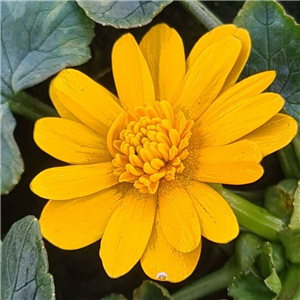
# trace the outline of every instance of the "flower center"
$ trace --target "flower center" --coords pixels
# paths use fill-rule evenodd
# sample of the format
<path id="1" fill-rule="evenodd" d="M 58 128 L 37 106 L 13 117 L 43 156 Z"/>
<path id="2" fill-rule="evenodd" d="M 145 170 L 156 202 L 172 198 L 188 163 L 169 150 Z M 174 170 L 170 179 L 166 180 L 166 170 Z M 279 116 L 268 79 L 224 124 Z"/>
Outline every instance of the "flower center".
<path id="1" fill-rule="evenodd" d="M 111 134 L 116 137 L 113 141 L 112 144 L 116 153 L 112 162 L 115 167 L 114 175 L 119 176 L 119 182 L 131 182 L 140 192 L 153 194 L 157 191 L 160 180 L 164 178 L 167 182 L 174 179 L 176 173 L 180 173 L 184 170 L 184 166 L 182 162 L 189 154 L 187 148 L 191 134 L 192 120 L 186 120 L 182 112 L 174 115 L 173 110 L 169 102 L 165 101 L 156 102 L 155 108 L 151 106 L 141 107 L 136 107 L 133 112 L 127 112 L 125 117 L 114 122 L 124 122 L 124 124 L 114 124 L 112 128 L 124 128 L 118 133 Z"/>

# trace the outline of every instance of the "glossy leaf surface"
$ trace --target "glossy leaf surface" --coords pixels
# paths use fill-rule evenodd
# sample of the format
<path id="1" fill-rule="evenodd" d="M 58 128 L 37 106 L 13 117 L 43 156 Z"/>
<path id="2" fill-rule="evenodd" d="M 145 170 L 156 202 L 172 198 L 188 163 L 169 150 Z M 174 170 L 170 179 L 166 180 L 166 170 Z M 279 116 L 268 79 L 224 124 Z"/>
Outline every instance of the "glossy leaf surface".
<path id="1" fill-rule="evenodd" d="M 116 28 L 129 28 L 140 27 L 149 23 L 150 23 L 153 18 L 166 6 L 173 1 L 159 1 L 155 0 L 149 1 L 95 1 L 77 0 L 77 2 L 83 9 L 86 13 L 86 15 L 96 22 L 104 25 L 108 25 L 112 26 Z"/>
<path id="2" fill-rule="evenodd" d="M 38 220 L 33 216 L 27 216 L 14 224 L 3 241 L 2 248 L 1 281 L 1 299 L 12 299 L 16 300 L 20 299 L 33 300 L 54 300 L 55 298 L 53 277 L 48 272 L 48 265 L 47 254 L 41 236 Z"/>
<path id="3" fill-rule="evenodd" d="M 275 70 L 277 74 L 276 78 L 269 90 L 280 94 L 286 99 L 285 108 L 287 113 L 294 117 L 300 123 L 300 27 L 293 18 L 285 14 L 283 7 L 275 1 L 247 1 L 233 22 L 239 27 L 245 28 L 249 31 L 252 42 L 252 48 L 250 57 L 243 72 L 241 77 L 243 78 L 262 71 L 269 70 Z"/>

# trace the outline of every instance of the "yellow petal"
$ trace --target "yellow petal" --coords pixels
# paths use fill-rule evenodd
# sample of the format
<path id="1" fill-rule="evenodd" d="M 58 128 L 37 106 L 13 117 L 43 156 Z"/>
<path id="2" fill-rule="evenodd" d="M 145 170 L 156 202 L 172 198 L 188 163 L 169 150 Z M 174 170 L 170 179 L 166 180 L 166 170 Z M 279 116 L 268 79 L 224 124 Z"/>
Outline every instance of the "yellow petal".
<path id="1" fill-rule="evenodd" d="M 140 44 L 141 50 L 147 62 L 153 81 L 157 101 L 158 100 L 165 100 L 172 102 L 174 97 L 185 74 L 185 57 L 183 44 L 180 37 L 176 31 L 165 24 L 160 24 L 151 28 L 151 29 L 143 38 Z"/>
<path id="2" fill-rule="evenodd" d="M 202 36 L 195 45 L 192 50 L 188 57 L 187 62 L 187 69 L 189 69 L 204 50 L 213 43 L 229 35 L 233 35 L 241 41 L 242 47 L 238 58 L 232 70 L 228 76 L 224 85 L 223 89 L 227 88 L 235 83 L 244 67 L 247 60 L 249 56 L 251 48 L 251 42 L 249 34 L 245 29 L 238 28 L 232 24 L 227 25 L 223 25 L 216 28 Z M 219 54 L 223 56 L 223 51 Z"/>
<path id="3" fill-rule="evenodd" d="M 148 245 L 141 259 L 141 265 L 145 273 L 151 278 L 155 280 L 175 282 L 179 282 L 189 277 L 197 265 L 201 251 L 201 241 L 197 248 L 192 252 L 186 253 L 181 252 L 172 247 L 168 242 L 165 237 L 161 227 L 161 223 L 158 212 L 156 218 Z"/>
<path id="4" fill-rule="evenodd" d="M 34 134 L 34 139 L 38 146 L 44 151 L 54 157 L 65 162 L 73 164 L 86 164 L 109 161 L 111 160 L 111 156 L 107 148 L 105 139 L 101 136 L 81 123 L 78 123 L 70 120 L 59 118 L 42 118 L 35 123 Z"/>
<path id="5" fill-rule="evenodd" d="M 260 73 L 255 74 L 237 83 L 220 94 L 217 99 L 221 98 L 220 102 L 224 102 L 229 100 L 233 98 L 238 103 L 239 99 L 246 98 L 257 95 L 264 91 L 274 80 L 276 76 L 276 71 L 265 71 Z M 198 121 L 202 121 L 202 118 L 199 118 Z"/>
<path id="6" fill-rule="evenodd" d="M 261 126 L 276 114 L 284 105 L 284 101 L 279 94 L 271 93 L 265 93 L 247 98 L 240 97 L 242 98 L 231 97 L 227 98 L 220 96 L 207 110 L 196 123 L 201 124 L 193 131 L 194 138 L 202 142 L 201 143 L 202 147 L 218 146 L 230 143 L 242 137 Z"/>
<path id="7" fill-rule="evenodd" d="M 41 230 L 44 237 L 54 245 L 60 248 L 69 250 L 82 248 L 93 243 L 101 238 L 109 219 L 120 201 L 122 194 L 117 192 L 115 188 L 111 188 L 85 197 L 62 201 L 50 200 L 43 209 L 40 220 Z"/>
<path id="8" fill-rule="evenodd" d="M 188 71 L 178 91 L 173 105 L 177 110 L 181 110 L 187 114 L 189 118 L 196 120 L 209 106 L 215 99 L 221 90 L 226 79 L 237 59 L 241 49 L 241 42 L 233 36 L 228 36 L 212 44 L 202 52 Z"/>
<path id="9" fill-rule="evenodd" d="M 200 226 L 197 214 L 194 208 L 190 197 L 184 187 L 183 188 L 177 180 L 174 180 L 169 182 L 161 182 L 158 194 L 159 211 L 162 229 L 167 240 L 176 250 L 183 252 L 190 252 L 197 248 L 201 240 L 201 235 Z"/>
<path id="10" fill-rule="evenodd" d="M 227 25 L 219 26 L 217 27 L 203 35 L 196 43 L 193 47 L 186 61 L 187 69 L 188 70 L 193 64 L 202 52 L 213 43 L 224 38 L 225 37 L 229 35 L 234 35 L 237 29 L 235 25 L 231 24 L 225 24 Z"/>
<path id="11" fill-rule="evenodd" d="M 62 104 L 74 116 L 83 123 L 105 137 L 114 119 L 123 111 L 117 102 L 118 100 L 113 94 L 81 72 L 73 69 L 67 69 L 60 72 L 54 79 L 50 87 L 50 93 L 51 95 L 55 94 Z"/>
<path id="12" fill-rule="evenodd" d="M 54 80 L 52 80 L 50 84 L 49 90 L 49 94 L 53 104 L 55 108 L 61 117 L 67 119 L 72 120 L 76 122 L 81 123 L 81 121 L 77 118 L 63 105 L 61 101 L 57 95 L 53 86 L 54 84 Z"/>
<path id="13" fill-rule="evenodd" d="M 156 212 L 156 195 L 143 194 L 134 188 L 132 188 L 124 197 L 120 206 L 118 206 L 109 221 L 106 228 L 101 242 L 100 255 L 105 270 L 110 277 L 115 278 L 123 275 L 131 270 L 141 257 L 146 247 L 150 237 Z"/>
<path id="14" fill-rule="evenodd" d="M 150 72 L 145 59 L 137 43 L 131 34 L 125 34 L 114 45 L 112 53 L 112 64 L 113 74 L 119 98 L 124 109 L 133 111 L 136 106 L 144 106 L 149 105 L 154 106 L 155 101 L 154 88 Z"/>
<path id="15" fill-rule="evenodd" d="M 242 48 L 239 56 L 232 70 L 226 80 L 222 89 L 222 90 L 226 90 L 226 89 L 235 84 L 235 83 L 238 79 L 249 57 L 251 50 L 251 41 L 250 36 L 247 30 L 240 28 L 238 28 L 235 33 L 234 36 L 239 39 L 242 43 Z"/>
<path id="16" fill-rule="evenodd" d="M 65 200 L 84 196 L 92 194 L 117 184 L 119 179 L 112 173 L 114 169 L 110 161 L 105 163 L 102 163 L 86 165 L 78 165 L 62 167 L 58 167 L 47 169 L 38 174 L 32 181 L 30 185 L 31 190 L 40 197 L 55 200 Z"/>
<path id="17" fill-rule="evenodd" d="M 201 226 L 201 234 L 206 238 L 214 242 L 219 243 L 227 243 L 237 237 L 239 230 L 239 226 L 236 218 L 233 212 L 228 203 L 224 200 L 222 196 L 213 189 L 206 184 L 195 181 L 191 181 L 189 186 L 187 188 L 188 192 L 191 196 L 195 208 L 198 213 L 199 218 Z"/>
<path id="18" fill-rule="evenodd" d="M 261 149 L 254 143 L 249 141 L 244 140 L 225 146 L 197 149 L 192 150 L 185 163 L 186 169 L 189 173 L 189 176 L 203 182 L 209 182 L 229 184 L 244 184 L 251 183 L 259 179 L 263 174 L 263 169 L 260 164 L 259 164 L 263 157 Z"/>
<path id="19" fill-rule="evenodd" d="M 277 114 L 273 117 L 266 123 L 254 131 L 247 135 L 242 138 L 248 140 L 255 142 L 262 150 L 265 157 L 266 156 L 284 147 L 289 144 L 296 135 L 298 130 L 298 125 L 296 121 L 291 117 L 287 115 L 281 114 Z"/>
<path id="20" fill-rule="evenodd" d="M 117 117 L 110 128 L 108 133 L 107 136 L 107 147 L 110 153 L 114 158 L 117 152 L 118 154 L 118 152 L 114 146 L 113 147 L 113 143 L 117 138 L 119 134 L 125 126 L 126 117 L 126 113 L 124 112 Z"/>

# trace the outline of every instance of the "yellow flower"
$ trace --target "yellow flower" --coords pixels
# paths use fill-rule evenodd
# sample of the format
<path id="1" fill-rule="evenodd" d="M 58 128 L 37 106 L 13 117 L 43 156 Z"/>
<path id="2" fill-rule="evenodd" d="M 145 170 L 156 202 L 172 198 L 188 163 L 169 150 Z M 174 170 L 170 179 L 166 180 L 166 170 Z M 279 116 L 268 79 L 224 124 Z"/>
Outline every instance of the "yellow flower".
<path id="1" fill-rule="evenodd" d="M 78 71 L 71 69 L 61 71 L 51 83 L 50 96 L 61 118 L 45 118 L 36 122 L 34 133 L 34 139 L 40 148 L 54 157 L 72 165 L 48 169 L 37 175 L 31 183 L 31 190 L 41 197 L 51 199 L 44 208 L 40 219 L 42 235 L 56 246 L 65 249 L 76 249 L 84 247 L 102 238 L 100 250 L 100 256 L 107 274 L 114 279 L 130 271 L 139 260 L 143 269 L 148 276 L 154 279 L 178 282 L 189 276 L 197 264 L 201 250 L 201 236 L 218 243 L 226 243 L 237 237 L 239 230 L 237 220 L 228 204 L 208 183 L 243 184 L 254 182 L 262 176 L 264 170 L 260 164 L 263 157 L 287 145 L 298 131 L 296 121 L 289 116 L 278 113 L 284 105 L 284 101 L 280 95 L 268 92 L 262 93 L 275 79 L 275 71 L 262 72 L 236 83 L 250 53 L 251 44 L 248 32 L 233 25 L 220 26 L 203 36 L 195 45 L 186 61 L 182 41 L 177 32 L 163 23 L 152 28 L 138 45 L 132 35 L 126 33 L 115 43 L 112 54 L 112 67 L 118 98 L 103 87 Z"/>

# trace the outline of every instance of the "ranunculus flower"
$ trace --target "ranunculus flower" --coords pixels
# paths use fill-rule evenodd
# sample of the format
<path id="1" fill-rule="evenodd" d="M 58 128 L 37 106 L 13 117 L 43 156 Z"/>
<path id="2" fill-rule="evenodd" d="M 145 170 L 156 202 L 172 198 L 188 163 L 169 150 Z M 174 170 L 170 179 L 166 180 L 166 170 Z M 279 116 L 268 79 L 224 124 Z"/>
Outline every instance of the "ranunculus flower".
<path id="1" fill-rule="evenodd" d="M 201 250 L 201 236 L 217 243 L 227 243 L 238 235 L 239 227 L 235 216 L 227 202 L 208 183 L 245 184 L 258 180 L 264 174 L 260 163 L 263 157 L 287 145 L 298 131 L 296 121 L 289 116 L 279 113 L 285 102 L 279 94 L 267 92 L 262 93 L 275 79 L 275 71 L 262 72 L 236 83 L 250 53 L 251 44 L 248 32 L 233 25 L 221 26 L 204 35 L 195 45 L 186 61 L 182 41 L 177 32 L 163 23 L 152 28 L 138 45 L 132 35 L 126 33 L 115 43 L 112 53 L 112 67 L 118 98 L 106 89 L 82 73 L 72 69 L 62 70 L 51 83 L 50 96 L 61 118 L 44 118 L 36 122 L 34 138 L 40 148 L 54 157 L 72 165 L 47 169 L 36 176 L 31 183 L 31 190 L 41 197 L 50 199 L 43 210 L 40 221 L 43 236 L 56 246 L 63 249 L 76 249 L 84 247 L 101 239 L 100 256 L 107 274 L 113 278 L 121 276 L 130 271 L 139 260 L 143 269 L 148 276 L 154 279 L 178 282 L 189 276 L 197 265 Z"/>

